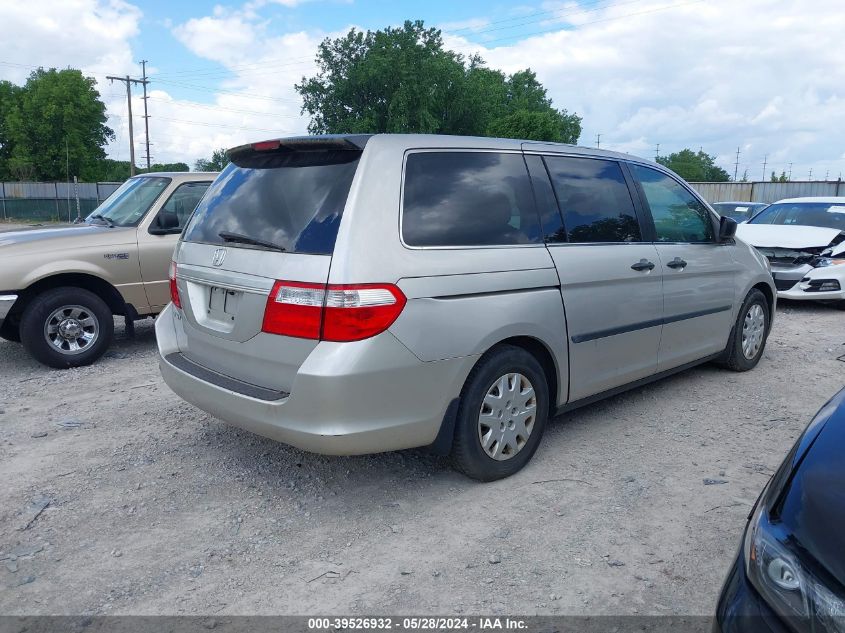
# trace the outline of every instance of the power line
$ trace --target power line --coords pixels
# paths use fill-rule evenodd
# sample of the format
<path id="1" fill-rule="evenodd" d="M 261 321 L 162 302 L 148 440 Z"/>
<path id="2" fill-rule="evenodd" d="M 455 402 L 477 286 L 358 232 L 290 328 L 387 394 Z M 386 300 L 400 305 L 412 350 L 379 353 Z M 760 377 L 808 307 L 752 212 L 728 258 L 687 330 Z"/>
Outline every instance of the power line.
<path id="1" fill-rule="evenodd" d="M 216 127 L 229 128 L 247 131 L 280 132 L 278 133 L 293 134 L 297 132 L 293 130 L 281 130 L 277 128 L 257 128 L 241 126 L 234 124 L 228 124 L 205 122 L 195 121 L 158 116 L 157 119 L 162 120 L 181 123 L 198 126 L 209 127 Z"/>
<path id="2" fill-rule="evenodd" d="M 299 118 L 300 115 L 271 112 L 265 112 L 226 107 L 222 106 L 202 104 L 190 102 L 188 103 L 183 103 L 169 99 L 158 98 L 150 96 L 149 99 L 158 102 L 171 104 L 172 106 L 180 108 L 200 108 L 210 110 L 264 116 L 269 116 L 285 118 Z"/>

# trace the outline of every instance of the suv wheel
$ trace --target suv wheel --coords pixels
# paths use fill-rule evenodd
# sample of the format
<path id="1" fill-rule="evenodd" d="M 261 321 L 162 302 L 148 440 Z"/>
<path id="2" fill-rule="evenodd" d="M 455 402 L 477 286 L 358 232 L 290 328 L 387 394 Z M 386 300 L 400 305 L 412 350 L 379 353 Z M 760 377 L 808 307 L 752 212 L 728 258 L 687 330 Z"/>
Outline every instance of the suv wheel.
<path id="1" fill-rule="evenodd" d="M 64 287 L 49 290 L 34 298 L 25 309 L 21 321 L 20 329 L 21 341 L 29 353 L 41 363 L 56 368 L 64 368 L 88 365 L 100 357 L 110 345 L 113 335 L 113 317 L 110 309 L 101 298 L 89 291 L 81 288 Z"/>
<path id="2" fill-rule="evenodd" d="M 748 371 L 757 365 L 764 351 L 769 329 L 770 318 L 768 304 L 762 292 L 753 288 L 746 297 L 741 307 L 734 327 L 723 356 L 719 364 L 734 371 Z"/>
<path id="3" fill-rule="evenodd" d="M 452 456 L 456 468 L 470 477 L 483 481 L 491 481 L 509 476 L 520 470 L 532 457 L 538 446 L 546 424 L 549 408 L 549 391 L 545 374 L 537 359 L 519 347 L 504 345 L 489 351 L 472 370 L 463 389 L 459 405 Z"/>

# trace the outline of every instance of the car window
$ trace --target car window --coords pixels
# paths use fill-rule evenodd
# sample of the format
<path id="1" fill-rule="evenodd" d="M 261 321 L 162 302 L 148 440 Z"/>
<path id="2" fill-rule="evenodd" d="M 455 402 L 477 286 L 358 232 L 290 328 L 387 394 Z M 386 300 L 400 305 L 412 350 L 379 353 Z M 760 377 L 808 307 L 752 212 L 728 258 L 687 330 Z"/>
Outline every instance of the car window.
<path id="1" fill-rule="evenodd" d="M 235 234 L 272 243 L 292 253 L 328 255 L 333 253 L 339 228 L 352 182 L 359 164 L 361 152 L 351 150 L 260 152 L 239 157 L 223 170 L 199 204 L 184 233 L 184 241 L 211 244 L 227 244 L 226 234 Z M 240 248 L 252 247 L 238 242 Z"/>
<path id="2" fill-rule="evenodd" d="M 86 218 L 87 223 L 101 218 L 118 226 L 135 226 L 139 222 L 170 183 L 170 179 L 165 177 L 133 177 L 126 181 L 116 190 Z"/>
<path id="3" fill-rule="evenodd" d="M 188 182 L 180 185 L 162 207 L 156 221 L 164 228 L 177 228 L 181 230 L 185 225 L 211 183 L 207 182 Z M 165 218 L 166 214 L 170 216 Z M 171 224 L 175 221 L 175 225 Z"/>
<path id="4" fill-rule="evenodd" d="M 402 233 L 405 243 L 410 246 L 482 246 L 542 243 L 543 238 L 524 160 L 520 153 L 462 152 L 419 152 L 408 155 L 405 173 L 402 219 Z"/>
<path id="5" fill-rule="evenodd" d="M 712 205 L 715 211 L 721 216 L 731 218 L 738 221 L 744 221 L 753 215 L 754 207 L 750 205 L 738 205 L 723 203 L 717 203 Z"/>
<path id="6" fill-rule="evenodd" d="M 564 220 L 564 226 L 569 242 L 582 243 L 607 242 L 636 242 L 641 240 L 641 234 L 632 199 L 620 165 L 616 161 L 580 158 L 546 156 L 545 160 Z"/>
<path id="7" fill-rule="evenodd" d="M 801 225 L 837 229 L 845 232 L 845 200 L 841 203 L 825 202 L 774 203 L 755 216 L 749 223 L 756 224 Z"/>
<path id="8" fill-rule="evenodd" d="M 702 203 L 677 181 L 660 171 L 636 164 L 631 164 L 631 170 L 642 186 L 654 223 L 657 242 L 688 242 L 695 243 L 712 242 L 715 237 L 710 213 Z"/>

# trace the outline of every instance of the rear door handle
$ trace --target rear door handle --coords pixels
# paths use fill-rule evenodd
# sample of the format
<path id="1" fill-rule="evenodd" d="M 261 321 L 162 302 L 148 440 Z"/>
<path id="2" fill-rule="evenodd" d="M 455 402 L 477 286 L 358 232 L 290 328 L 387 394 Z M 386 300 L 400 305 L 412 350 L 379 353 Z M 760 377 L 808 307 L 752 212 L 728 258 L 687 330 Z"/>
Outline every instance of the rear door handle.
<path id="1" fill-rule="evenodd" d="M 687 266 L 687 262 L 679 257 L 675 257 L 672 261 L 669 262 L 665 265 L 674 269 L 682 269 Z"/>
<path id="2" fill-rule="evenodd" d="M 651 270 L 655 268 L 655 264 L 647 259 L 643 258 L 638 262 L 632 265 L 631 264 L 631 269 L 638 271 Z"/>

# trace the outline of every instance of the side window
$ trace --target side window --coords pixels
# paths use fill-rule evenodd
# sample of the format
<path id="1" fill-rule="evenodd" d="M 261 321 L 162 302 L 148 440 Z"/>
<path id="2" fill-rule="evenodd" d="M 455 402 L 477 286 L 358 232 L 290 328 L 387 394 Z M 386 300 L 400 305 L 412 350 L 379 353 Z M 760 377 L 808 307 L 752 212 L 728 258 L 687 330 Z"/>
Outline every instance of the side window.
<path id="1" fill-rule="evenodd" d="M 546 156 L 545 160 L 564 220 L 564 226 L 570 243 L 635 242 L 641 241 L 641 233 L 632 199 L 620 165 L 614 161 L 594 159 Z"/>
<path id="2" fill-rule="evenodd" d="M 181 185 L 177 188 L 162 207 L 151 226 L 156 228 L 175 231 L 182 230 L 211 183 L 207 182 L 188 182 Z"/>
<path id="3" fill-rule="evenodd" d="M 713 242 L 714 232 L 710 214 L 703 204 L 674 179 L 659 171 L 641 165 L 631 164 L 630 167 L 635 177 L 639 180 L 651 211 L 656 233 L 656 242 L 689 242 L 694 243 Z"/>
<path id="4" fill-rule="evenodd" d="M 542 243 L 543 239 L 525 164 L 521 154 L 489 152 L 417 152 L 407 156 L 404 188 L 402 226 L 403 239 L 408 246 L 480 246 Z"/>

